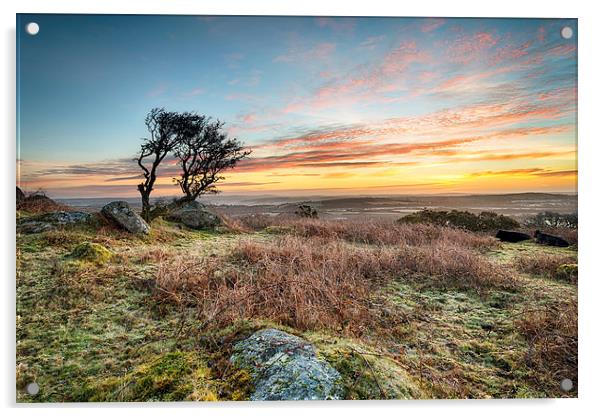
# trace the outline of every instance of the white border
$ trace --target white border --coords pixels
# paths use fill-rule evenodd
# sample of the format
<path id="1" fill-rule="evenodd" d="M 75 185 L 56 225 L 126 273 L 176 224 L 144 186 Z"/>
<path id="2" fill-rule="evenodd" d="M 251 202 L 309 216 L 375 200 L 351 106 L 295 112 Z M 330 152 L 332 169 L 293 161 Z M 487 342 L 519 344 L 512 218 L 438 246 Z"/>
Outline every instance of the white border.
<path id="1" fill-rule="evenodd" d="M 362 415 L 372 410 L 385 414 L 407 413 L 459 415 L 504 415 L 531 412 L 564 415 L 571 413 L 593 411 L 602 395 L 598 390 L 601 366 L 600 307 L 602 273 L 596 260 L 600 255 L 600 189 L 600 141 L 601 129 L 598 121 L 602 118 L 600 80 L 600 49 L 602 17 L 596 10 L 596 2 L 503 0 L 494 2 L 461 0 L 445 1 L 424 0 L 404 2 L 373 0 L 363 2 L 311 0 L 291 2 L 272 0 L 247 1 L 243 0 L 224 1 L 144 0 L 135 1 L 113 0 L 87 0 L 78 2 L 61 0 L 5 0 L 1 3 L 3 32 L 2 53 L 2 77 L 4 97 L 0 102 L 2 107 L 3 146 L 2 215 L 3 235 L 1 252 L 4 269 L 2 294 L 4 298 L 2 304 L 3 325 L 0 390 L 4 406 L 26 413 L 41 412 L 48 414 L 82 413 L 100 414 L 127 406 L 127 413 L 164 414 L 166 410 L 195 414 L 218 411 L 230 414 L 297 414 L 342 412 Z M 15 338 L 14 311 L 15 296 L 14 267 L 15 99 L 15 17 L 16 13 L 99 13 L 146 14 L 329 15 L 368 16 L 527 17 L 564 17 L 579 18 L 579 155 L 580 274 L 579 303 L 580 310 L 579 399 L 551 400 L 436 401 L 386 402 L 228 404 L 206 405 L 185 404 L 121 405 L 15 406 L 14 401 L 14 342 Z"/>

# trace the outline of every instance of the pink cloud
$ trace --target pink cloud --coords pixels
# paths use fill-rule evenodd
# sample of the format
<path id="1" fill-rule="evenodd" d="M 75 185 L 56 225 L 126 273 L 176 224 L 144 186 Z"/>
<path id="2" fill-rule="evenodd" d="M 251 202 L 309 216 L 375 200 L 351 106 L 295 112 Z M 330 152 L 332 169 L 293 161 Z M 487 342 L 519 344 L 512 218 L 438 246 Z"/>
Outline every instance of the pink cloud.
<path id="1" fill-rule="evenodd" d="M 450 60 L 457 63 L 468 64 L 481 57 L 484 52 L 490 49 L 498 43 L 499 38 L 490 33 L 484 32 L 479 32 L 472 35 L 462 35 L 454 40 L 446 42 L 448 47 L 447 53 Z"/>
<path id="2" fill-rule="evenodd" d="M 499 63 L 508 61 L 512 62 L 528 54 L 528 49 L 532 46 L 533 42 L 531 41 L 527 41 L 517 47 L 510 45 L 500 48 L 497 50 L 495 55 L 489 60 L 492 65 L 498 65 Z"/>
<path id="3" fill-rule="evenodd" d="M 251 123 L 257 120 L 257 116 L 253 113 L 249 113 L 242 116 L 242 120 L 247 123 Z"/>
<path id="4" fill-rule="evenodd" d="M 366 38 L 364 41 L 359 44 L 360 49 L 361 48 L 370 49 L 375 49 L 385 38 L 384 34 L 380 36 L 374 36 Z"/>
<path id="5" fill-rule="evenodd" d="M 335 78 L 317 89 L 311 97 L 301 100 L 296 100 L 284 107 L 282 111 L 286 113 L 298 111 L 305 107 L 309 107 L 313 109 L 339 105 L 343 102 L 348 105 L 362 100 L 367 101 L 376 95 L 397 90 L 403 85 L 404 78 L 408 69 L 412 64 L 429 62 L 430 58 L 429 54 L 418 49 L 414 41 L 404 41 L 387 53 L 382 60 L 369 67 L 362 67 L 348 74 Z"/>
<path id="6" fill-rule="evenodd" d="M 427 20 L 421 27 L 421 31 L 424 33 L 428 33 L 433 31 L 442 26 L 446 22 L 445 19 L 427 19 Z"/>
<path id="7" fill-rule="evenodd" d="M 572 53 L 577 49 L 574 45 L 570 45 L 566 44 L 567 45 L 559 45 L 552 48 L 545 53 L 551 55 L 555 56 L 559 56 L 568 55 Z"/>
<path id="8" fill-rule="evenodd" d="M 546 29 L 542 26 L 538 28 L 537 34 L 537 38 L 540 43 L 543 43 L 545 40 Z"/>

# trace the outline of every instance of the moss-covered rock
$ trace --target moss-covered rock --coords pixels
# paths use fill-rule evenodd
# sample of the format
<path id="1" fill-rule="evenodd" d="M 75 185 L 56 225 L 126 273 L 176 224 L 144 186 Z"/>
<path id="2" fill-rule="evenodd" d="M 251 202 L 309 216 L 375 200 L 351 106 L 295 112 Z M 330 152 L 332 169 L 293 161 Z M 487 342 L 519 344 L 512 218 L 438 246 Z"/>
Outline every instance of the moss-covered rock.
<path id="1" fill-rule="evenodd" d="M 103 264 L 111 260 L 113 254 L 110 250 L 97 243 L 85 242 L 76 246 L 72 252 L 67 256 L 73 259 L 94 262 L 94 263 Z"/>
<path id="2" fill-rule="evenodd" d="M 298 337 L 273 328 L 269 328 L 257 332 L 248 338 L 235 345 L 231 361 L 235 366 L 250 371 L 255 389 L 251 396 L 251 400 L 316 400 L 341 399 L 340 374 L 325 361 L 317 357 L 313 346 L 308 342 Z"/>

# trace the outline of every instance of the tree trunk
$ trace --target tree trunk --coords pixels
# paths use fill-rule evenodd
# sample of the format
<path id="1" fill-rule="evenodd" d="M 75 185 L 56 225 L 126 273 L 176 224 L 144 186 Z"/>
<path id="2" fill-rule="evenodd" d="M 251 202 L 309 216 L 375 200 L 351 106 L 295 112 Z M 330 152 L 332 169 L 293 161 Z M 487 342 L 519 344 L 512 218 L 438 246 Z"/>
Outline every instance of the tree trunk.
<path id="1" fill-rule="evenodd" d="M 146 222 L 150 221 L 151 204 L 150 203 L 150 192 L 147 192 L 146 188 L 142 185 L 138 185 L 138 189 L 141 195 L 142 206 L 142 210 L 141 215 Z"/>

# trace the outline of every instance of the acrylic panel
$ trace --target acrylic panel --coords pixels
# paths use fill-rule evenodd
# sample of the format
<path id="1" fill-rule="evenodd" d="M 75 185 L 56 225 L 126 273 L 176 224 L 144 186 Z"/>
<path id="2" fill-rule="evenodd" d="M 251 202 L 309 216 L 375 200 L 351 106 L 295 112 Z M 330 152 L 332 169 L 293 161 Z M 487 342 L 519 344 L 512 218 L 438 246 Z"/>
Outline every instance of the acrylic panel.
<path id="1" fill-rule="evenodd" d="M 100 402 L 286 400 L 374 400 L 482 398 L 552 398 L 577 396 L 577 19 L 113 15 L 19 14 L 17 20 L 17 186 L 16 377 L 18 402 Z"/>

